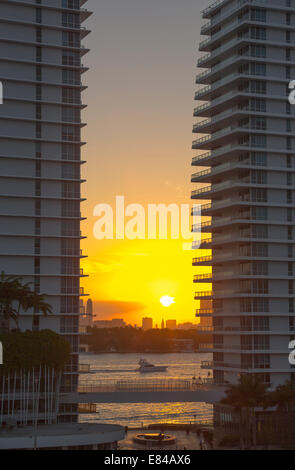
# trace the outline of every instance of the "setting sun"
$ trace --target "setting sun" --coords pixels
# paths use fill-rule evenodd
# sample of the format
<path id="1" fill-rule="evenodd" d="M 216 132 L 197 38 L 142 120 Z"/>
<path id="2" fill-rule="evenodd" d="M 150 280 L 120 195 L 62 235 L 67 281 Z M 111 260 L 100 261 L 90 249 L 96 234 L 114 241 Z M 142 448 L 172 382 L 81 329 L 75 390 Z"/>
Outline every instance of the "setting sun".
<path id="1" fill-rule="evenodd" d="M 163 296 L 160 300 L 161 304 L 165 307 L 169 307 L 173 304 L 175 303 L 174 298 L 173 298 L 169 296 Z"/>

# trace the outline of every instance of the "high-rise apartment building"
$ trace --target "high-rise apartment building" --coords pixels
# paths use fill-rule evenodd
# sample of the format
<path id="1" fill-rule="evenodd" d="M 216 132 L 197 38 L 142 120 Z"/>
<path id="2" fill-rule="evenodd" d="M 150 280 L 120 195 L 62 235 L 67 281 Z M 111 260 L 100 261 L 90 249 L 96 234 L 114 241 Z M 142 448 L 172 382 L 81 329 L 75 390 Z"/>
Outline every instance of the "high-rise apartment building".
<path id="1" fill-rule="evenodd" d="M 196 274 L 194 281 L 199 285 L 195 298 L 212 301 L 209 307 L 197 309 L 197 317 L 213 316 L 213 345 L 203 345 L 204 350 L 213 352 L 213 363 L 203 363 L 204 368 L 213 369 L 214 380 L 219 383 L 236 381 L 240 373 L 254 374 L 273 387 L 295 377 L 294 370 L 288 361 L 289 343 L 295 334 L 294 295 L 295 284 L 295 108 L 288 101 L 290 79 L 295 79 L 295 0 L 219 0 L 202 12 L 207 22 L 202 26 L 201 33 L 207 36 L 200 44 L 200 51 L 207 52 L 198 60 L 198 66 L 206 69 L 197 75 L 196 82 L 200 86 L 196 93 L 196 100 L 200 101 L 193 112 L 198 121 L 194 126 L 194 132 L 205 134 L 194 141 L 193 146 L 199 152 L 193 159 L 193 165 L 199 167 L 192 177 L 192 182 L 206 184 L 197 186 L 191 195 L 194 200 L 207 200 L 202 206 L 202 232 L 208 235 L 203 237 L 201 248 L 212 250 L 212 255 L 195 258 L 192 264 L 208 268 L 207 274 Z M 202 283 L 212 283 L 212 292 L 200 287 Z"/>
<path id="2" fill-rule="evenodd" d="M 81 120 L 81 111 L 84 107 L 81 100 L 81 93 L 85 87 L 82 83 L 82 74 L 87 70 L 80 61 L 87 52 L 81 41 L 89 32 L 82 24 L 90 14 L 83 6 L 87 0 L 29 0 L 25 1 L 1 0 L 0 5 L 0 79 L 3 85 L 4 102 L 0 107 L 0 269 L 7 274 L 21 277 L 24 283 L 31 282 L 35 292 L 46 294 L 46 301 L 52 305 L 53 314 L 45 318 L 37 312 L 30 311 L 23 313 L 20 323 L 21 330 L 49 328 L 65 336 L 72 346 L 72 356 L 62 380 L 61 391 L 68 392 L 77 390 L 78 372 L 80 289 L 80 277 L 84 275 L 79 265 L 81 257 L 80 242 L 82 236 L 80 231 L 81 211 L 81 163 L 81 129 L 84 125 Z M 76 420 L 77 405 L 60 405 L 60 421 Z"/>

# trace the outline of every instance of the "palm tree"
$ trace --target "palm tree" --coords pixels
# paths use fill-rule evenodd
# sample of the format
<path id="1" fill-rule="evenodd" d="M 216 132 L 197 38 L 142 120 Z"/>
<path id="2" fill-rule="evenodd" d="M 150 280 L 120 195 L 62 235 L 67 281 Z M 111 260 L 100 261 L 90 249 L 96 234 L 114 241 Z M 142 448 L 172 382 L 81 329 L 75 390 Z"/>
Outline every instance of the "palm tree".
<path id="1" fill-rule="evenodd" d="M 28 296 L 26 300 L 26 308 L 28 309 L 33 308 L 34 310 L 34 315 L 36 315 L 36 313 L 41 313 L 45 316 L 46 316 L 53 313 L 51 305 L 46 302 L 45 299 L 45 295 L 43 294 L 38 294 L 35 292 L 31 292 Z"/>
<path id="2" fill-rule="evenodd" d="M 255 377 L 249 374 L 240 376 L 239 384 L 230 384 L 225 392 L 226 397 L 222 399 L 220 403 L 232 405 L 239 414 L 240 436 L 240 446 L 243 450 L 246 443 L 247 447 L 250 440 L 256 448 L 256 427 L 255 408 L 259 406 L 265 406 L 266 402 L 267 388 L 269 388 Z M 252 433 L 252 439 L 248 438 Z"/>
<path id="3" fill-rule="evenodd" d="M 5 323 L 8 323 L 11 317 L 17 324 L 17 312 L 13 306 L 13 304 L 16 300 L 20 293 L 21 285 L 20 278 L 13 276 L 5 276 L 4 272 L 2 272 L 0 278 L 0 313 L 3 318 Z"/>
<path id="4" fill-rule="evenodd" d="M 20 311 L 27 311 L 33 308 L 35 313 L 39 311 L 41 313 L 46 316 L 52 313 L 52 309 L 50 305 L 45 302 L 45 296 L 37 293 L 31 290 L 30 285 L 32 283 L 22 284 L 21 282 L 22 278 L 13 276 L 6 276 L 4 272 L 2 272 L 0 278 L 0 314 L 4 319 L 6 323 L 11 319 L 15 322 L 17 331 L 19 328 Z"/>
<path id="5" fill-rule="evenodd" d="M 287 413 L 295 410 L 295 383 L 291 381 L 286 381 L 285 384 L 278 385 L 274 391 L 269 394 L 269 402 L 270 406 L 276 406 L 278 411 L 286 412 Z"/>

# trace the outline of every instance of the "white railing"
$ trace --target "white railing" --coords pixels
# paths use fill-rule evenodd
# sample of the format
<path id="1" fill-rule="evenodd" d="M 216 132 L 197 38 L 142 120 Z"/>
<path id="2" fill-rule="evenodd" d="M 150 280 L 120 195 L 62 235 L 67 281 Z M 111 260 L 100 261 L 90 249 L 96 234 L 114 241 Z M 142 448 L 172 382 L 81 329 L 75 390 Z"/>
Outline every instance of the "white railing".
<path id="1" fill-rule="evenodd" d="M 109 381 L 103 382 L 81 382 L 78 387 L 78 393 L 97 393 L 120 392 L 156 392 L 191 391 L 196 390 L 197 386 L 194 380 L 178 379 L 170 378 L 172 379 L 159 379 L 151 380 L 153 379 L 141 380 L 120 380 L 116 382 Z M 208 383 L 204 378 L 201 383 L 203 384 Z"/>

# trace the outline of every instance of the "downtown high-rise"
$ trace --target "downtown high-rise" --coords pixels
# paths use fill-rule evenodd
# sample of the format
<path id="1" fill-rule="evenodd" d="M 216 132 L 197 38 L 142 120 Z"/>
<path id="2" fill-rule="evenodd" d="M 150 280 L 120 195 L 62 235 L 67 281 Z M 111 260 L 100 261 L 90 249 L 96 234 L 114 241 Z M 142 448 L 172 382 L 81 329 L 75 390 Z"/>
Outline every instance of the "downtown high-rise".
<path id="1" fill-rule="evenodd" d="M 201 249 L 208 249 L 208 256 L 196 256 L 192 265 L 203 268 L 195 275 L 196 291 L 195 298 L 202 301 L 196 313 L 198 317 L 212 317 L 214 326 L 202 328 L 204 332 L 212 332 L 214 344 L 203 344 L 202 350 L 213 353 L 213 362 L 203 362 L 203 367 L 212 370 L 215 383 L 236 382 L 240 374 L 253 374 L 272 387 L 295 378 L 294 371 L 288 360 L 290 340 L 295 339 L 295 206 L 295 108 L 288 100 L 290 81 L 295 78 L 295 0 L 219 0 L 202 12 L 206 21 L 200 32 L 207 37 L 200 43 L 199 50 L 206 53 L 198 60 L 198 67 L 205 69 L 196 76 L 197 89 L 195 98 L 198 102 L 193 114 L 197 119 L 193 132 L 201 135 L 192 143 L 197 152 L 192 164 L 196 169 L 191 181 L 198 184 L 192 194 L 193 200 L 202 205 L 202 223 L 194 227 L 194 231 L 202 231 Z M 206 290 L 204 283 L 213 286 Z"/>
<path id="2" fill-rule="evenodd" d="M 64 336 L 70 343 L 72 348 L 71 361 L 66 367 L 61 386 L 61 392 L 71 392 L 77 390 L 79 362 L 79 329 L 80 295 L 84 293 L 80 287 L 80 279 L 83 274 L 79 263 L 83 255 L 80 248 L 81 234 L 81 171 L 82 160 L 81 148 L 84 143 L 81 139 L 81 130 L 84 125 L 81 119 L 82 104 L 81 93 L 85 88 L 81 79 L 86 69 L 81 61 L 88 51 L 81 43 L 89 32 L 82 24 L 91 15 L 83 6 L 87 0 L 30 0 L 24 1 L 0 0 L 0 79 L 3 85 L 4 102 L 0 107 L 0 270 L 7 275 L 19 276 L 24 284 L 30 282 L 36 293 L 45 294 L 47 302 L 52 306 L 53 314 L 46 317 L 32 310 L 22 313 L 20 321 L 20 330 L 50 329 Z M 59 421 L 76 420 L 77 405 L 65 405 L 61 403 Z"/>

